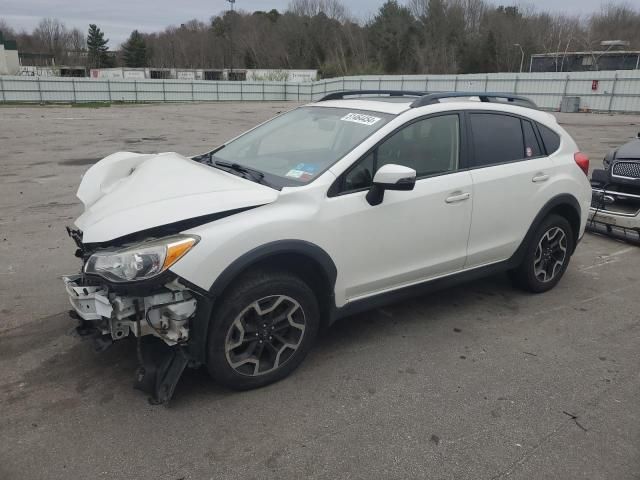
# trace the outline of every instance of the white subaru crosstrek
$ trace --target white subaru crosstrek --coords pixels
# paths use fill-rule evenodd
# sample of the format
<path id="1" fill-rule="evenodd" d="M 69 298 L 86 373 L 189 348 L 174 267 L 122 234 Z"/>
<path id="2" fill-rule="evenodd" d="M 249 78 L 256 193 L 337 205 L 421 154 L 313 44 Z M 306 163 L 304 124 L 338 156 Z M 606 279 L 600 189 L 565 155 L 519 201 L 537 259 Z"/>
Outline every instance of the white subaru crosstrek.
<path id="1" fill-rule="evenodd" d="M 558 284 L 585 229 L 591 198 L 587 158 L 551 114 L 541 112 L 527 99 L 501 94 L 358 91 L 332 94 L 319 101 L 284 113 L 205 154 L 189 158 L 176 153 L 144 154 L 121 152 L 105 157 L 86 172 L 77 193 L 86 210 L 69 230 L 83 262 L 81 273 L 64 278 L 80 334 L 94 338 L 99 349 L 127 336 L 137 338 L 140 363 L 136 386 L 150 393 L 155 402 L 168 401 L 185 367 L 206 365 L 214 380 L 234 389 L 248 389 L 272 383 L 291 373 L 306 357 L 320 328 L 340 318 L 414 293 L 506 270 L 517 285 L 532 292 L 544 292 Z"/>

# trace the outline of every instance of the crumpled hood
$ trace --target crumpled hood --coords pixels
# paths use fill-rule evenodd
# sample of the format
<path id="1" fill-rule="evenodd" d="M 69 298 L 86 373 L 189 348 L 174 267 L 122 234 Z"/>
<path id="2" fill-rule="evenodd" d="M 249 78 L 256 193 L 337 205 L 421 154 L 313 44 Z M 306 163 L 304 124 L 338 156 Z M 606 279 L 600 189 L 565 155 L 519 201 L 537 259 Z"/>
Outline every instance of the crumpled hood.
<path id="1" fill-rule="evenodd" d="M 279 191 L 197 162 L 178 154 L 171 152 L 156 154 L 140 154 L 128 152 L 118 152 L 103 159 L 91 167 L 85 174 L 76 194 L 86 209 L 74 224 L 83 231 L 83 243 L 104 242 L 144 230 L 198 217 L 270 203 L 277 199 Z"/>

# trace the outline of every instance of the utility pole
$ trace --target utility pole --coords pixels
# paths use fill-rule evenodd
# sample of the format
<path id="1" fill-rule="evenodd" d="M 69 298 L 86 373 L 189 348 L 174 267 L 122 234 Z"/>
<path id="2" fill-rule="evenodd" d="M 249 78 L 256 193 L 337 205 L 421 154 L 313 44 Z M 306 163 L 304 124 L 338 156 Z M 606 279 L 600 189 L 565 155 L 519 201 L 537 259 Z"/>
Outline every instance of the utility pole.
<path id="1" fill-rule="evenodd" d="M 234 53 L 233 36 L 233 14 L 228 18 L 230 19 L 229 28 L 230 53 L 230 67 L 229 72 L 230 76 L 233 76 L 233 57 Z M 230 8 L 229 12 L 234 13 L 234 7 L 236 0 L 225 0 L 230 4 Z"/>
<path id="2" fill-rule="evenodd" d="M 519 47 L 521 52 L 521 57 L 520 68 L 520 72 L 521 74 L 523 70 L 523 66 L 524 58 L 525 54 L 521 44 L 517 43 L 513 46 Z"/>

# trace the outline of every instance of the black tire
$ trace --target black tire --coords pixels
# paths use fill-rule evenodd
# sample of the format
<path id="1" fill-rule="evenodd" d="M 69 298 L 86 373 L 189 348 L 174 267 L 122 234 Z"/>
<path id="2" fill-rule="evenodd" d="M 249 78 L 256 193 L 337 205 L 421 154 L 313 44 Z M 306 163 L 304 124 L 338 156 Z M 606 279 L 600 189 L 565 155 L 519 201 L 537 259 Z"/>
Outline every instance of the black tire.
<path id="1" fill-rule="evenodd" d="M 208 355 L 207 366 L 210 374 L 215 381 L 231 389 L 242 390 L 257 388 L 276 382 L 287 376 L 300 365 L 312 347 L 319 329 L 320 319 L 318 302 L 313 292 L 307 284 L 296 276 L 285 272 L 269 271 L 258 271 L 244 276 L 235 283 L 225 295 L 219 307 L 214 310 L 208 341 Z M 290 330 L 287 334 L 297 336 L 298 327 L 293 328 L 287 319 L 294 314 L 275 310 L 263 316 L 251 305 L 261 300 L 260 308 L 266 304 L 267 309 L 277 304 L 292 310 L 296 314 L 296 324 L 304 325 L 303 331 L 291 342 L 299 342 L 296 349 L 291 352 L 289 347 L 282 348 L 283 343 L 262 335 L 270 328 L 276 328 L 275 324 L 264 329 L 259 324 L 257 328 L 265 342 L 254 343 L 248 333 L 240 333 L 237 324 L 239 317 L 248 332 L 250 326 L 248 322 L 262 324 L 264 319 L 268 323 L 269 315 L 280 318 L 280 332 L 284 334 L 282 328 Z M 246 339 L 247 349 L 252 347 L 267 359 L 263 363 L 258 359 L 258 365 L 262 364 L 265 371 L 256 373 L 245 371 L 255 368 L 255 363 L 234 368 L 230 362 L 237 351 L 227 352 L 227 348 L 232 342 L 232 336 L 239 336 Z M 275 354 L 279 347 L 282 355 Z M 264 365 L 271 366 L 272 370 L 268 370 Z M 270 364 L 268 356 L 274 357 Z M 274 337 L 281 338 L 274 332 Z M 276 360 L 280 363 L 276 368 Z M 277 360 L 286 357 L 284 361 Z M 294 306 L 297 302 L 299 309 Z"/>
<path id="2" fill-rule="evenodd" d="M 574 249 L 575 237 L 571 226 L 567 219 L 559 215 L 551 214 L 539 225 L 526 248 L 525 254 L 522 263 L 516 268 L 508 273 L 514 285 L 524 290 L 534 293 L 543 293 L 555 287 L 564 274 L 568 266 L 572 253 Z M 564 246 L 566 253 L 562 261 L 562 265 L 557 267 L 552 278 L 550 275 L 548 280 L 544 281 L 540 278 L 541 273 L 536 276 L 536 254 L 540 243 L 544 236 L 549 232 L 558 232 L 553 229 L 559 229 L 564 235 L 566 242 Z M 557 257 L 549 260 L 551 262 L 558 259 Z"/>

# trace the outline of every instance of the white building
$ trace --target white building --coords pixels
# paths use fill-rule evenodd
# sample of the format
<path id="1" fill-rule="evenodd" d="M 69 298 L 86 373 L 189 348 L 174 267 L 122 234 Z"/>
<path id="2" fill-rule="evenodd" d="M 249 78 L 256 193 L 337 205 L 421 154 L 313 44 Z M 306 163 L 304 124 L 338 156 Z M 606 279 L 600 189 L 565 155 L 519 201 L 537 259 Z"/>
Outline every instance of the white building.
<path id="1" fill-rule="evenodd" d="M 90 77 L 96 79 L 168 79 L 191 80 L 209 80 L 254 81 L 285 81 L 295 83 L 310 82 L 318 79 L 318 70 L 258 69 L 189 69 L 164 68 L 138 68 L 116 67 L 118 68 L 91 69 Z"/>
<path id="2" fill-rule="evenodd" d="M 15 40 L 9 40 L 5 39 L 1 30 L 0 32 L 0 75 L 18 75 L 20 71 L 20 67 L 17 48 Z"/>

